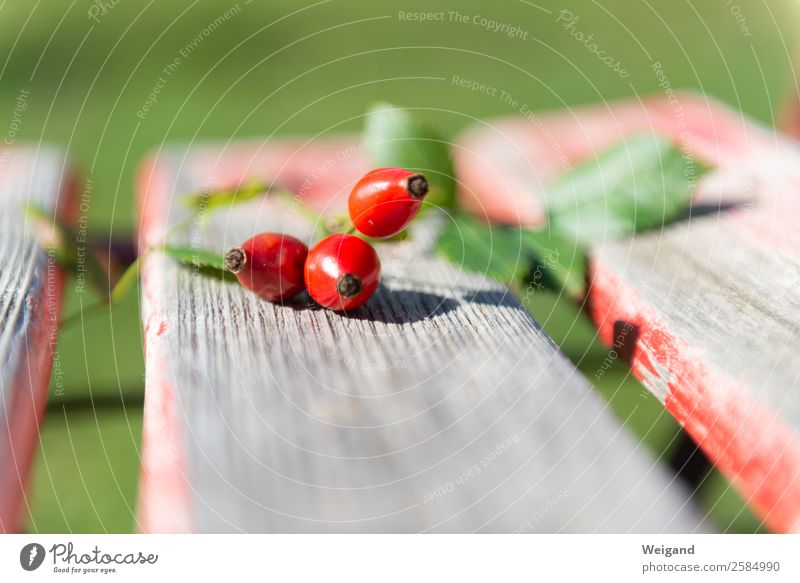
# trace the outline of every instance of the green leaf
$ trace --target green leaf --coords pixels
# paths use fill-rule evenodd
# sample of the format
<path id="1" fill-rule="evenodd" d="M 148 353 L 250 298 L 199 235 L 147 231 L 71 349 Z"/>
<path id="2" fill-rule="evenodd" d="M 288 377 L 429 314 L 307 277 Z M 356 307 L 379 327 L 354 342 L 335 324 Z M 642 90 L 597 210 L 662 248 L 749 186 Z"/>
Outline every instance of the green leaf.
<path id="1" fill-rule="evenodd" d="M 547 189 L 549 229 L 537 231 L 489 225 L 457 213 L 441 234 L 436 247 L 445 257 L 469 270 L 483 273 L 508 285 L 527 286 L 524 294 L 546 287 L 561 292 L 579 302 L 585 295 L 585 245 L 608 239 L 624 237 L 645 229 L 660 228 L 682 216 L 690 202 L 695 182 L 708 170 L 706 166 L 688 157 L 666 140 L 650 135 L 632 137 L 603 153 L 595 160 L 576 167 Z"/>
<path id="2" fill-rule="evenodd" d="M 520 283 L 530 269 L 530 263 L 521 232 L 501 227 L 494 227 L 476 220 L 464 214 L 458 213 L 453 215 L 442 230 L 437 241 L 437 250 L 452 262 L 463 267 L 469 271 L 481 273 L 506 285 Z"/>
<path id="3" fill-rule="evenodd" d="M 546 196 L 549 227 L 563 239 L 580 241 L 587 244 L 615 238 L 621 238 L 646 229 L 660 228 L 680 217 L 690 203 L 694 184 L 709 168 L 686 155 L 666 139 L 649 134 L 631 136 L 619 144 L 605 151 L 595 159 L 571 170 L 549 187 Z"/>
<path id="4" fill-rule="evenodd" d="M 24 208 L 26 217 L 32 226 L 37 244 L 44 250 L 53 254 L 58 265 L 77 278 L 85 277 L 90 285 L 104 302 L 108 301 L 110 276 L 100 263 L 92 249 L 84 242 L 79 242 L 78 236 L 73 230 L 58 219 L 53 212 L 49 212 L 34 203 L 27 203 Z"/>
<path id="5" fill-rule="evenodd" d="M 420 117 L 413 112 L 387 103 L 379 103 L 369 110 L 366 117 L 365 136 L 366 147 L 376 167 L 400 167 L 424 173 L 429 183 L 430 190 L 426 198 L 428 203 L 449 208 L 455 208 L 455 174 L 449 144 L 428 121 Z"/>
<path id="6" fill-rule="evenodd" d="M 436 250 L 450 261 L 469 271 L 477 272 L 515 288 L 521 293 L 547 288 L 566 294 L 577 302 L 583 298 L 585 283 L 584 251 L 576 245 L 565 241 L 548 232 L 489 225 L 462 213 L 456 213 L 442 230 L 437 241 Z"/>
<path id="7" fill-rule="evenodd" d="M 227 271 L 223 257 L 215 252 L 203 249 L 171 245 L 166 245 L 160 249 L 166 254 L 185 266 L 193 268 L 196 272 L 207 276 L 230 281 L 235 281 L 236 279 L 234 275 Z"/>
<path id="8" fill-rule="evenodd" d="M 578 242 L 566 240 L 558 236 L 551 230 L 522 230 L 523 238 L 527 243 L 529 252 L 533 262 L 531 271 L 527 277 L 527 283 L 532 284 L 538 288 L 539 284 L 558 293 L 563 293 L 576 302 L 581 302 L 585 296 L 586 276 L 586 256 L 585 249 Z"/>
<path id="9" fill-rule="evenodd" d="M 193 209 L 198 212 L 208 212 L 222 206 L 226 206 L 243 203 L 253 199 L 268 192 L 270 184 L 264 181 L 255 179 L 234 188 L 218 190 L 219 191 L 206 191 L 185 196 L 180 200 L 188 207 Z"/>

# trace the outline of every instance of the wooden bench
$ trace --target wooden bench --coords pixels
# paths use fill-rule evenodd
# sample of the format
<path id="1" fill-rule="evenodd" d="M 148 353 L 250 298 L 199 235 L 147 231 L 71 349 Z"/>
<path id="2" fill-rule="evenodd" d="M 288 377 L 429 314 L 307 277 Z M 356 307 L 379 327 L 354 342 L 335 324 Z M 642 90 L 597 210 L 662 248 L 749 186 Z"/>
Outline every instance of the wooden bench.
<path id="1" fill-rule="evenodd" d="M 627 240 L 602 242 L 591 251 L 587 308 L 603 341 L 611 346 L 622 324 L 632 331 L 622 352 L 628 356 L 635 374 L 665 406 L 774 532 L 800 532 L 800 319 L 800 154 L 793 142 L 716 103 L 694 95 L 676 94 L 664 98 L 627 102 L 542 116 L 534 120 L 507 119 L 488 122 L 463 136 L 459 164 L 465 183 L 465 200 L 484 207 L 493 219 L 539 227 L 546 221 L 541 186 L 571 165 L 636 132 L 655 132 L 666 136 L 719 170 L 699 183 L 694 216 L 661 230 Z M 503 186 L 490 194 L 486 184 L 493 180 Z"/>
<path id="2" fill-rule="evenodd" d="M 58 151 L 42 147 L 2 147 L 0 151 L 0 286 L 0 532 L 13 532 L 18 528 L 27 505 L 24 494 L 30 463 L 38 442 L 38 428 L 46 400 L 50 375 L 56 348 L 63 278 L 53 256 L 41 250 L 34 239 L 31 224 L 25 220 L 24 205 L 30 201 L 55 212 L 66 209 L 71 195 L 73 182 L 67 172 L 64 155 Z"/>
<path id="3" fill-rule="evenodd" d="M 260 300 L 237 285 L 198 274 L 159 253 L 148 254 L 143 263 L 142 315 L 145 328 L 146 386 L 142 468 L 139 501 L 139 529 L 148 532 L 697 532 L 708 528 L 680 482 L 623 428 L 604 403 L 505 287 L 463 271 L 430 255 L 430 244 L 440 218 L 433 214 L 419 225 L 411 242 L 380 247 L 384 270 L 383 287 L 367 305 L 349 316 L 313 308 L 303 301 L 283 307 Z M 141 168 L 138 187 L 141 249 L 164 244 L 166 231 L 189 212 L 178 202 L 184 194 L 266 176 L 292 188 L 313 206 L 338 205 L 367 165 L 356 141 L 320 139 L 198 147 L 175 146 L 156 152 Z M 310 226 L 291 208 L 264 198 L 210 214 L 206 223 L 168 241 L 221 252 L 259 231 L 277 230 L 308 238 Z"/>

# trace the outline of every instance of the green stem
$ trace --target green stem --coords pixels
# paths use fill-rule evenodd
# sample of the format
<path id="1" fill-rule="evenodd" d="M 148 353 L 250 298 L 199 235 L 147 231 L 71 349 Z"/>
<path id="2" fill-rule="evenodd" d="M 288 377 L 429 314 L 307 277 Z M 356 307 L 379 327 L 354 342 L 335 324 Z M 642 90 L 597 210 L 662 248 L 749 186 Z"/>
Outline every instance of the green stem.
<path id="1" fill-rule="evenodd" d="M 141 266 L 141 261 L 153 248 L 149 247 L 129 265 L 117 281 L 109 296 L 110 302 L 113 306 L 119 304 L 138 278 Z"/>

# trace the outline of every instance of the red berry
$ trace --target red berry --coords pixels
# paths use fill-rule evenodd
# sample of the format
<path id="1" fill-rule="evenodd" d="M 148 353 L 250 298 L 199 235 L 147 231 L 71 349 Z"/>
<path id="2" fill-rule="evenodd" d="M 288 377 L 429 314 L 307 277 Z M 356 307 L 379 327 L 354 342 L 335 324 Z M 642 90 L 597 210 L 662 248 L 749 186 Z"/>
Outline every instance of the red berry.
<path id="1" fill-rule="evenodd" d="M 269 301 L 283 301 L 295 296 L 304 289 L 303 269 L 308 252 L 307 246 L 294 237 L 279 233 L 262 233 L 247 240 L 239 247 L 233 248 L 225 254 L 226 269 L 235 274 L 241 285 Z"/>
<path id="2" fill-rule="evenodd" d="M 368 300 L 376 290 L 380 282 L 380 261 L 376 252 L 370 244 L 355 236 L 343 234 L 334 234 L 324 239 L 312 248 L 305 265 L 305 283 L 311 297 L 322 306 L 334 310 L 350 310 L 358 307 Z"/>
<path id="3" fill-rule="evenodd" d="M 360 179 L 351 192 L 348 203 L 350 217 L 356 229 L 369 237 L 382 238 L 390 237 L 402 231 L 417 214 L 428 191 L 428 183 L 423 175 L 400 168 L 381 168 L 370 172 Z"/>

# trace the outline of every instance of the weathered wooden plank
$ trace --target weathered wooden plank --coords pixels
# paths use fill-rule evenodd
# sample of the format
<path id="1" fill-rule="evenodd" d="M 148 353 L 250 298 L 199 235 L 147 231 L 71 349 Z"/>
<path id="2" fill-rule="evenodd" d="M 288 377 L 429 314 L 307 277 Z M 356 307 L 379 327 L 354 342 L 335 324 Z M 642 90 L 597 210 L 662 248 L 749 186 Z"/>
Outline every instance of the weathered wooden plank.
<path id="1" fill-rule="evenodd" d="M 797 226 L 800 158 L 795 147 L 779 136 L 718 105 L 696 97 L 677 95 L 674 99 L 652 100 L 576 111 L 571 124 L 562 116 L 542 118 L 542 127 L 557 127 L 550 142 L 572 144 L 569 165 L 634 131 L 654 131 L 671 136 L 696 155 L 720 168 L 699 185 L 698 206 L 748 201 L 715 214 L 698 216 L 657 232 L 596 247 L 591 254 L 589 311 L 605 344 L 624 343 L 623 353 L 631 358 L 634 372 L 687 430 L 775 531 L 800 530 L 800 355 L 796 347 L 800 338 L 800 301 L 796 292 L 800 283 L 800 233 Z M 529 146 L 505 145 L 506 165 L 514 167 L 517 181 L 534 178 Z M 538 144 L 534 164 L 550 169 L 563 152 L 543 144 L 541 137 L 528 135 L 527 142 Z M 500 124 L 505 136 L 512 125 L 518 133 L 534 131 L 522 120 Z M 542 209 L 538 194 L 515 189 L 508 199 L 534 197 Z M 534 224 L 542 217 L 530 213 L 521 223 Z M 479 185 L 466 182 L 471 191 L 484 194 Z M 482 129 L 469 138 L 476 141 Z M 484 152 L 475 148 L 473 157 Z"/>
<path id="2" fill-rule="evenodd" d="M 773 188 L 756 190 L 754 207 L 728 211 L 721 216 L 702 217 L 632 241 L 610 243 L 596 249 L 591 260 L 591 313 L 605 342 L 612 342 L 615 322 L 631 323 L 638 338 L 632 360 L 634 371 L 683 425 L 775 531 L 800 531 L 800 352 L 797 348 L 800 337 L 800 237 L 796 226 L 784 231 L 783 217 L 797 217 L 800 206 L 794 202 L 783 207 L 784 215 L 774 216 L 774 209 L 758 206 L 777 193 L 772 175 Z M 783 193 L 796 199 L 800 175 L 785 183 Z M 759 237 L 757 233 L 771 233 L 772 237 Z M 793 163 L 800 168 L 800 157 Z"/>
<path id="3" fill-rule="evenodd" d="M 583 379 L 506 289 L 429 256 L 431 222 L 420 227 L 412 242 L 381 248 L 385 285 L 365 307 L 349 316 L 311 308 L 303 302 L 283 307 L 264 302 L 235 285 L 201 277 L 158 254 L 148 255 L 143 266 L 143 310 L 147 366 L 143 460 L 139 505 L 140 527 L 146 531 L 347 531 L 512 531 L 629 532 L 695 531 L 705 528 L 682 487 L 632 439 Z M 314 167 L 300 145 L 288 153 L 280 144 L 250 151 L 176 150 L 162 152 L 143 167 L 140 180 L 142 246 L 162 243 L 166 230 L 183 216 L 175 196 L 240 177 L 230 166 L 251 177 L 267 166 L 291 169 L 297 176 Z M 221 251 L 260 231 L 277 229 L 308 237 L 308 225 L 273 201 L 260 200 L 219 213 L 181 240 Z M 363 163 L 353 163 L 351 171 L 336 172 L 344 188 L 356 180 Z M 341 146 L 322 143 L 334 160 Z"/>
<path id="4" fill-rule="evenodd" d="M 594 157 L 611 145 L 634 133 L 655 133 L 672 138 L 677 144 L 708 164 L 732 167 L 731 160 L 746 160 L 748 150 L 774 148 L 774 134 L 757 127 L 746 119 L 703 97 L 682 93 L 670 93 L 668 97 L 651 97 L 646 99 L 622 101 L 610 104 L 503 118 L 481 122 L 460 135 L 456 152 L 456 167 L 462 185 L 460 196 L 463 204 L 478 214 L 496 222 L 536 227 L 545 226 L 544 185 L 581 161 Z M 722 186 L 710 179 L 698 193 L 695 202 L 705 204 L 719 203 Z M 750 182 L 735 184 L 737 199 L 746 193 Z M 730 184 L 726 184 L 726 201 L 732 198 Z"/>
<path id="5" fill-rule="evenodd" d="M 38 440 L 38 428 L 45 401 L 56 345 L 61 296 L 62 276 L 52 256 L 41 250 L 34 241 L 29 223 L 25 221 L 23 205 L 27 202 L 34 202 L 47 209 L 66 208 L 70 182 L 66 172 L 65 159 L 60 152 L 48 148 L 0 147 L 0 532 L 9 532 L 18 528 L 25 499 L 24 491 L 31 460 Z"/>

